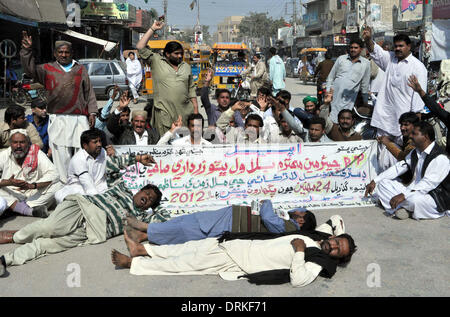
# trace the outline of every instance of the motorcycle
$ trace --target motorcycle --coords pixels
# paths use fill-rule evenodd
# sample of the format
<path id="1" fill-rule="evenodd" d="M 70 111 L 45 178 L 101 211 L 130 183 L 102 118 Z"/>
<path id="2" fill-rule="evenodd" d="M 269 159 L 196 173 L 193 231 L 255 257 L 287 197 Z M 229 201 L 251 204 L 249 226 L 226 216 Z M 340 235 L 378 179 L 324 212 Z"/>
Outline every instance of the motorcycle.
<path id="1" fill-rule="evenodd" d="M 370 124 L 372 116 L 374 104 L 376 101 L 376 97 L 374 94 L 370 94 L 368 100 L 368 104 L 369 108 L 363 106 L 359 107 L 355 106 L 353 110 L 355 114 L 355 121 L 354 130 L 361 134 L 363 140 L 369 140 L 376 139 L 377 132 L 376 128 L 371 126 Z"/>
<path id="2" fill-rule="evenodd" d="M 250 86 L 249 80 L 242 77 L 237 77 L 238 83 L 237 88 L 233 88 L 231 92 L 231 97 L 232 99 L 236 99 L 242 101 L 246 101 L 250 100 L 251 91 Z"/>
<path id="3" fill-rule="evenodd" d="M 47 99 L 46 92 L 43 85 L 39 83 L 34 83 L 32 79 L 25 78 L 25 74 L 23 74 L 21 79 L 16 82 L 15 86 L 12 87 L 11 92 L 11 99 L 15 104 L 20 106 L 24 106 L 31 102 L 35 98 L 40 98 L 44 101 L 48 100 Z"/>

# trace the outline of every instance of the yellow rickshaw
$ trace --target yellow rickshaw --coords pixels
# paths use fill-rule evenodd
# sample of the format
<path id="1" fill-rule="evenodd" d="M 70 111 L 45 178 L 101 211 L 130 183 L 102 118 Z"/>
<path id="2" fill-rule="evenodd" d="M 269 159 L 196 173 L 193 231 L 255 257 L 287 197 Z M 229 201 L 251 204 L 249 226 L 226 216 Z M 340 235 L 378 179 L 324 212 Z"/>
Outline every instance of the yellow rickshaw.
<path id="1" fill-rule="evenodd" d="M 324 55 L 327 50 L 326 48 L 305 48 L 300 51 L 299 58 L 301 62 L 301 68 L 298 69 L 299 78 L 305 85 L 309 82 L 315 83 L 316 81 L 314 73 L 315 73 L 315 67 L 317 66 L 316 62 L 319 55 Z"/>
<path id="2" fill-rule="evenodd" d="M 211 52 L 211 48 L 206 45 L 202 45 L 194 44 L 191 55 L 192 57 L 191 68 L 194 81 L 198 92 L 203 86 L 204 82 L 203 80 L 208 70 L 211 66 L 210 61 Z"/>
<path id="3" fill-rule="evenodd" d="M 179 43 L 183 46 L 184 54 L 183 59 L 185 63 L 191 64 L 191 49 L 190 45 L 184 42 L 176 40 L 150 40 L 147 45 L 154 51 L 163 53 L 162 52 L 164 49 L 168 42 L 174 41 Z M 145 70 L 144 85 L 142 93 L 145 95 L 149 96 L 153 95 L 153 83 L 151 69 L 150 65 L 145 65 Z"/>
<path id="4" fill-rule="evenodd" d="M 249 61 L 249 48 L 243 43 L 215 43 L 212 48 L 213 54 L 213 63 L 214 71 L 213 86 L 217 89 L 226 89 L 231 90 L 238 87 L 241 73 L 248 67 Z"/>

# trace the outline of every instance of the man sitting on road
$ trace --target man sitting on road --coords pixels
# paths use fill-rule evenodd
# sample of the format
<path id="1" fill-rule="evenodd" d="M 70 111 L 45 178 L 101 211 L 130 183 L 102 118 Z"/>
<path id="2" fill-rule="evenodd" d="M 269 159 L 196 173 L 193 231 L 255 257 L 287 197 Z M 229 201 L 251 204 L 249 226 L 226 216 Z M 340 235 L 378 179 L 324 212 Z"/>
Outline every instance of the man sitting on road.
<path id="1" fill-rule="evenodd" d="M 326 93 L 324 99 L 324 104 L 320 108 L 320 116 L 326 120 L 326 124 L 325 131 L 327 135 L 331 140 L 336 141 L 352 141 L 361 140 L 362 138 L 361 134 L 357 132 L 353 129 L 354 123 L 353 112 L 348 109 L 342 109 L 338 114 L 338 124 L 333 123 L 329 116 L 329 110 L 331 103 L 333 99 L 333 89 L 332 89 Z"/>
<path id="2" fill-rule="evenodd" d="M 54 202 L 54 195 L 57 190 L 61 188 L 60 178 L 54 165 L 44 153 L 40 151 L 38 146 L 31 143 L 26 131 L 22 129 L 11 130 L 10 142 L 10 147 L 6 150 L 0 153 L 0 169 L 1 173 L 0 190 L 0 196 L 6 200 L 6 204 L 0 210 L 0 215 L 8 208 L 17 213 L 27 216 L 42 217 L 44 218 L 48 216 L 48 209 Z"/>
<path id="3" fill-rule="evenodd" d="M 107 181 L 110 187 L 105 193 L 89 196 L 84 196 L 79 194 L 66 196 L 63 202 L 57 206 L 48 218 L 34 222 L 17 231 L 0 231 L 0 243 L 18 243 L 23 245 L 0 257 L 0 276 L 4 275 L 7 266 L 19 265 L 47 254 L 57 253 L 84 244 L 95 244 L 103 242 L 107 239 L 123 233 L 123 225 L 121 220 L 127 214 L 131 214 L 141 221 L 148 222 L 158 222 L 165 221 L 171 216 L 162 209 L 156 213 L 155 209 L 160 203 L 162 195 L 156 186 L 150 184 L 142 188 L 135 195 L 125 186 L 125 182 L 121 178 L 120 171 L 128 166 L 139 162 L 147 166 L 155 162 L 151 156 L 144 155 L 124 154 L 120 156 L 112 156 L 107 162 Z M 153 214 L 146 212 L 150 207 L 154 210 Z"/>
<path id="4" fill-rule="evenodd" d="M 415 147 L 413 143 L 412 135 L 414 128 L 414 124 L 420 121 L 420 120 L 416 113 L 412 112 L 406 112 L 400 116 L 399 122 L 402 135 L 402 145 L 399 147 L 390 137 L 386 135 L 377 137 L 378 142 L 386 146 L 387 149 L 396 161 L 403 161 L 406 157 Z M 397 162 L 393 162 L 392 166 L 393 165 Z"/>
<path id="5" fill-rule="evenodd" d="M 45 101 L 38 97 L 32 100 L 31 105 L 32 114 L 26 116 L 26 120 L 34 126 L 38 132 L 44 146 L 40 149 L 51 159 L 51 149 L 49 149 L 49 145 L 48 128 L 49 118 L 46 110 L 47 106 Z"/>
<path id="6" fill-rule="evenodd" d="M 92 129 L 83 132 L 80 141 L 82 149 L 77 152 L 72 158 L 69 164 L 68 175 L 68 181 L 66 185 L 55 194 L 55 198 L 58 204 L 62 202 L 67 195 L 79 194 L 84 195 L 95 195 L 103 192 L 107 190 L 106 173 L 106 163 L 107 159 L 106 152 L 102 146 L 102 134 L 100 130 L 96 129 Z"/>
<path id="7" fill-rule="evenodd" d="M 10 145 L 9 140 L 10 142 L 11 131 L 17 129 L 22 129 L 26 130 L 27 136 L 29 137 L 31 144 L 37 144 L 41 149 L 44 147 L 43 142 L 39 134 L 34 125 L 26 121 L 25 114 L 25 108 L 17 105 L 13 105 L 8 107 L 5 111 L 4 116 L 4 122 L 0 122 L 0 150 L 9 148 Z"/>
<path id="8" fill-rule="evenodd" d="M 446 215 L 450 215 L 450 162 L 444 150 L 439 147 L 435 142 L 435 136 L 433 128 L 429 123 L 420 121 L 414 124 L 414 129 L 412 134 L 413 144 L 417 147 L 407 155 L 405 159 L 399 162 L 387 170 L 380 174 L 366 186 L 365 196 L 374 192 L 379 199 L 388 214 L 394 214 L 399 219 L 407 219 L 412 214 L 413 219 L 435 219 Z M 396 179 L 398 176 L 402 176 L 404 184 Z"/>
<path id="9" fill-rule="evenodd" d="M 203 131 L 204 119 L 202 114 L 194 114 L 189 115 L 187 119 L 187 124 L 189 132 L 189 135 L 179 138 L 172 140 L 176 135 L 178 131 L 182 126 L 182 119 L 180 115 L 178 120 L 172 124 L 171 128 L 159 141 L 156 145 L 164 145 L 171 144 L 175 146 L 206 145 L 210 145 L 212 144 L 203 138 Z"/>
<path id="10" fill-rule="evenodd" d="M 208 69 L 208 70 L 205 76 L 204 85 L 201 90 L 201 98 L 202 104 L 205 109 L 207 116 L 209 126 L 215 126 L 217 120 L 223 112 L 230 108 L 231 94 L 229 90 L 225 89 L 220 89 L 216 90 L 215 94 L 218 104 L 216 105 L 210 103 L 209 94 L 209 87 L 214 74 L 213 69 Z M 243 127 L 244 123 L 242 117 L 237 111 L 234 116 L 234 121 L 237 126 Z"/>
<path id="11" fill-rule="evenodd" d="M 143 110 L 134 110 L 132 113 L 131 125 L 120 124 L 119 120 L 121 116 L 115 113 L 108 118 L 107 128 L 118 140 L 118 145 L 149 145 L 156 144 L 160 137 L 156 129 L 147 126 L 147 112 Z M 129 103 L 131 99 L 129 98 L 127 94 L 123 94 L 120 100 L 120 109 L 125 108 Z"/>

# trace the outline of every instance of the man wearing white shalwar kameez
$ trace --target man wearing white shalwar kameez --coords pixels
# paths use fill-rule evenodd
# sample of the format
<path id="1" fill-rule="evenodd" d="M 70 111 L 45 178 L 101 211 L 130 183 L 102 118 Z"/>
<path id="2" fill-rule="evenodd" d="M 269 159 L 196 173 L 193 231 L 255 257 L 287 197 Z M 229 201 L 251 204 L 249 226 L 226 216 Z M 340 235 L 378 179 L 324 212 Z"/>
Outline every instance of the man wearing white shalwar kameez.
<path id="1" fill-rule="evenodd" d="M 134 100 L 134 104 L 135 102 L 136 104 L 139 97 L 138 91 L 141 84 L 142 78 L 142 68 L 141 64 L 139 60 L 135 58 L 135 54 L 132 52 L 130 52 L 126 61 L 127 69 L 127 78 L 129 82 L 129 86 L 132 92 Z"/>
<path id="2" fill-rule="evenodd" d="M 388 214 L 393 214 L 400 219 L 407 219 L 411 212 L 414 219 L 435 219 L 446 215 L 450 216 L 449 194 L 450 194 L 448 187 L 449 181 L 450 162 L 444 151 L 438 147 L 434 140 L 434 132 L 432 126 L 426 122 L 419 122 L 414 125 L 413 139 L 416 149 L 410 152 L 403 161 L 400 161 L 393 166 L 376 177 L 366 188 L 366 195 L 374 192 L 374 196 L 379 199 Z M 396 178 L 402 175 L 405 182 L 410 181 L 409 185 L 406 185 Z"/>
<path id="3" fill-rule="evenodd" d="M 239 234 L 234 238 L 226 235 L 219 239 L 215 238 L 210 238 L 172 245 L 141 245 L 131 240 L 125 231 L 125 240 L 130 251 L 131 259 L 113 249 L 112 254 L 113 263 L 119 266 L 130 268 L 130 273 L 136 275 L 217 275 L 226 280 L 236 280 L 243 276 L 252 279 L 251 275 L 255 273 L 270 272 L 284 270 L 288 272 L 290 284 L 295 287 L 302 287 L 311 283 L 322 273 L 329 278 L 334 274 L 337 265 L 344 265 L 349 262 L 356 249 L 353 239 L 348 234 L 342 234 L 336 237 L 330 235 L 332 228 L 328 223 L 317 228 L 316 235 L 320 234 L 320 239 L 309 233 L 299 234 L 292 232 L 282 236 L 274 235 L 263 239 L 253 238 L 240 238 Z M 313 259 L 312 253 L 320 253 L 326 260 L 320 264 Z M 331 271 L 329 265 L 331 260 Z M 323 232 L 325 236 L 319 233 Z"/>

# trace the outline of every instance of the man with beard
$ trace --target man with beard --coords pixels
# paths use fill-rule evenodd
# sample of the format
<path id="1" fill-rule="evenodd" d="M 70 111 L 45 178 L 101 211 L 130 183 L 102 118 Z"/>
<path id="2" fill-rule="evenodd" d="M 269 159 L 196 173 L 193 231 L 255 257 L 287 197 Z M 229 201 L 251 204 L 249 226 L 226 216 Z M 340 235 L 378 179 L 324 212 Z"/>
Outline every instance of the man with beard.
<path id="1" fill-rule="evenodd" d="M 205 76 L 204 85 L 201 90 L 201 98 L 202 104 L 205 109 L 207 116 L 209 126 L 215 126 L 218 119 L 223 112 L 229 109 L 230 105 L 231 98 L 231 94 L 229 90 L 225 89 L 218 89 L 215 94 L 217 99 L 218 105 L 211 104 L 209 98 L 209 89 L 210 83 L 213 77 L 213 70 L 209 68 Z M 242 117 L 237 111 L 234 116 L 234 123 L 238 126 L 243 127 L 244 125 Z"/>
<path id="2" fill-rule="evenodd" d="M 201 114 L 190 114 L 187 119 L 187 126 L 189 131 L 189 135 L 176 139 L 172 141 L 175 136 L 177 130 L 181 128 L 182 126 L 181 116 L 179 116 L 178 120 L 172 124 L 172 128 L 161 138 L 157 145 L 165 145 L 170 144 L 176 146 L 206 145 L 210 145 L 212 144 L 203 138 L 203 131 L 204 119 Z"/>
<path id="3" fill-rule="evenodd" d="M 23 31 L 22 48 L 20 52 L 21 62 L 25 73 L 44 86 L 48 94 L 47 109 L 49 116 L 48 134 L 49 138 L 49 146 L 52 152 L 52 158 L 63 183 L 67 183 L 67 172 L 70 159 L 79 149 L 79 140 L 82 132 L 94 126 L 98 110 L 95 94 L 85 67 L 73 59 L 72 43 L 65 41 L 56 41 L 54 53 L 55 62 L 40 65 L 36 65 L 32 50 L 32 37 L 27 35 L 27 31 Z"/>
<path id="4" fill-rule="evenodd" d="M 353 129 L 354 124 L 354 120 L 352 111 L 348 109 L 343 109 L 339 112 L 338 117 L 338 124 L 333 123 L 329 116 L 329 107 L 332 102 L 333 98 L 333 89 L 329 90 L 331 91 L 327 91 L 324 97 L 324 103 L 321 107 L 320 117 L 324 118 L 326 121 L 325 132 L 330 139 L 334 141 L 352 141 L 361 140 L 362 136 Z"/>
<path id="5" fill-rule="evenodd" d="M 373 179 L 366 187 L 365 196 L 375 191 L 375 196 L 379 199 L 387 214 L 394 215 L 399 219 L 406 219 L 410 216 L 415 219 L 434 219 L 450 215 L 450 162 L 445 151 L 435 143 L 435 134 L 432 126 L 426 121 L 415 122 L 412 134 L 413 143 L 416 148 L 408 154 L 404 160 L 400 161 Z M 400 175 L 403 182 L 397 180 Z"/>
<path id="6" fill-rule="evenodd" d="M 301 122 L 308 130 L 309 127 L 310 121 L 313 117 L 318 116 L 319 116 L 320 112 L 318 105 L 318 100 L 316 97 L 308 96 L 303 99 L 304 109 L 303 109 L 299 107 L 294 109 L 293 113 Z"/>
<path id="7" fill-rule="evenodd" d="M 351 41 L 350 43 L 349 54 L 339 56 L 329 74 L 327 80 L 327 85 L 326 90 L 330 91 L 332 87 L 334 91 L 334 97 L 331 106 L 330 116 L 333 123 L 338 123 L 338 113 L 343 109 L 353 109 L 359 91 L 361 90 L 364 104 L 367 104 L 370 81 L 370 62 L 365 58 L 360 55 L 364 47 L 362 40 L 358 38 Z"/>
<path id="8" fill-rule="evenodd" d="M 58 205 L 48 218 L 34 222 L 17 231 L 0 231 L 0 243 L 17 243 L 23 245 L 0 257 L 0 276 L 6 273 L 6 266 L 20 265 L 48 254 L 61 252 L 80 245 L 101 243 L 112 237 L 119 235 L 123 232 L 123 225 L 121 219 L 128 214 L 132 214 L 139 220 L 145 222 L 158 222 L 165 221 L 171 216 L 163 210 L 154 210 L 160 203 L 162 194 L 156 186 L 150 184 L 143 187 L 134 195 L 122 179 L 120 171 L 133 164 L 140 163 L 147 166 L 156 162 L 150 155 L 124 154 L 120 156 L 113 156 L 108 159 L 106 172 L 109 189 L 103 193 L 90 196 L 77 195 L 68 195 L 62 203 Z M 153 208 L 153 213 L 148 213 L 149 208 Z"/>
<path id="9" fill-rule="evenodd" d="M 54 202 L 54 195 L 56 191 L 60 189 L 62 185 L 59 181 L 59 176 L 54 165 L 36 144 L 32 144 L 27 134 L 26 130 L 21 129 L 11 130 L 10 142 L 10 147 L 6 150 L 0 153 L 0 169 L 1 173 L 0 190 L 0 196 L 6 200 L 6 205 L 0 210 L 0 214 L 4 212 L 7 208 L 19 214 L 27 216 L 43 217 L 44 218 L 48 216 L 47 208 Z"/>
<path id="10" fill-rule="evenodd" d="M 131 257 L 126 256 L 115 250 L 111 254 L 112 263 L 117 266 L 130 269 L 130 273 L 136 275 L 217 275 L 226 280 L 237 280 L 242 277 L 248 279 L 250 283 L 261 284 L 281 284 L 290 282 L 293 287 L 302 287 L 311 283 L 320 275 L 330 279 L 335 273 L 338 265 L 343 266 L 347 265 L 356 249 L 353 238 L 347 234 L 342 234 L 336 237 L 332 236 L 323 240 L 312 234 L 297 232 L 278 234 L 265 233 L 247 234 L 240 234 L 226 233 L 220 238 L 210 238 L 178 244 L 157 246 L 148 244 L 142 245 L 131 240 L 125 231 L 125 241 Z"/>
<path id="11" fill-rule="evenodd" d="M 115 144 L 122 145 L 149 145 L 156 144 L 160 138 L 157 130 L 151 127 L 147 127 L 147 118 L 148 114 L 147 111 L 141 110 L 133 110 L 132 115 L 131 124 L 125 120 L 122 109 L 125 109 L 131 100 L 128 96 L 126 91 L 121 97 L 119 105 L 112 116 L 108 119 L 107 126 L 108 131 L 114 135 L 113 140 Z"/>
<path id="12" fill-rule="evenodd" d="M 408 154 L 415 148 L 412 137 L 412 133 L 414 129 L 414 124 L 420 121 L 420 120 L 416 113 L 412 112 L 408 112 L 401 115 L 399 120 L 400 128 L 402 135 L 402 144 L 400 147 L 387 136 L 380 136 L 377 138 L 378 142 L 386 146 L 387 149 L 397 161 L 401 161 L 405 159 Z"/>
<path id="13" fill-rule="evenodd" d="M 9 147 L 10 145 L 10 141 L 11 131 L 17 129 L 24 129 L 27 133 L 27 135 L 30 139 L 30 143 L 38 145 L 41 150 L 44 146 L 43 142 L 39 134 L 34 125 L 28 122 L 25 117 L 25 109 L 22 107 L 17 105 L 13 105 L 8 107 L 5 111 L 4 116 L 4 122 L 0 122 L 0 151 Z"/>
<path id="14" fill-rule="evenodd" d="M 102 146 L 102 134 L 100 130 L 94 128 L 83 132 L 80 141 L 82 149 L 77 152 L 72 158 L 69 164 L 68 177 L 68 181 L 66 185 L 55 194 L 55 198 L 58 204 L 62 202 L 67 195 L 77 194 L 86 195 L 93 195 L 101 193 L 107 190 L 106 173 L 106 162 L 107 158 L 105 149 Z"/>
<path id="15" fill-rule="evenodd" d="M 234 205 L 215 210 L 199 212 L 177 217 L 163 223 L 148 224 L 141 222 L 130 216 L 126 218 L 127 225 L 126 230 L 129 237 L 134 241 L 140 243 L 148 240 L 150 243 L 159 245 L 166 244 L 178 244 L 193 240 L 198 240 L 211 237 L 220 237 L 224 232 L 241 233 L 268 232 L 279 233 L 294 231 L 309 232 L 317 231 L 330 235 L 339 235 L 345 232 L 345 226 L 342 218 L 338 215 L 334 215 L 325 223 L 317 227 L 316 219 L 314 214 L 304 208 L 295 208 L 287 212 L 289 219 L 282 218 L 276 213 L 270 200 L 264 200 L 259 203 L 259 215 L 255 215 L 249 206 L 242 206 Z"/>
<path id="16" fill-rule="evenodd" d="M 159 21 L 155 21 L 150 29 L 143 36 L 136 46 L 139 51 L 140 56 L 152 69 L 154 105 L 152 109 L 151 124 L 158 131 L 159 135 L 164 135 L 171 127 L 172 123 L 176 121 L 180 114 L 184 123 L 191 113 L 198 113 L 198 108 L 196 91 L 190 65 L 183 61 L 184 50 L 181 44 L 175 41 L 169 42 L 164 49 L 163 56 L 151 50 L 147 45 L 154 32 L 164 27 L 164 22 Z"/>
<path id="17" fill-rule="evenodd" d="M 38 97 L 32 100 L 31 105 L 32 114 L 26 116 L 26 120 L 34 126 L 38 132 L 41 139 L 43 143 L 43 147 L 40 149 L 49 157 L 51 157 L 51 151 L 49 147 L 48 126 L 49 118 L 46 110 L 47 106 L 45 101 Z"/>

